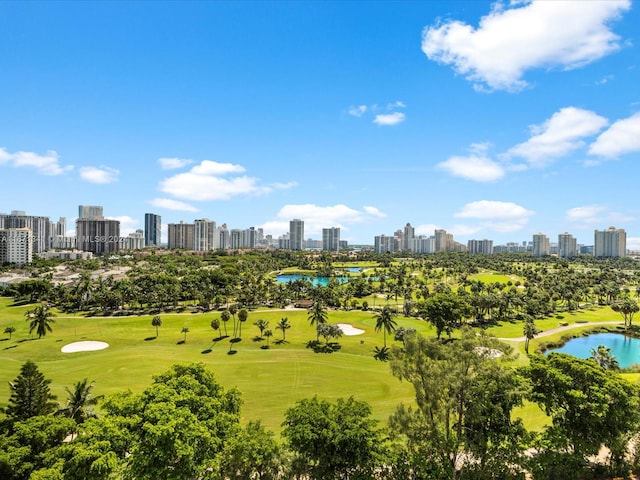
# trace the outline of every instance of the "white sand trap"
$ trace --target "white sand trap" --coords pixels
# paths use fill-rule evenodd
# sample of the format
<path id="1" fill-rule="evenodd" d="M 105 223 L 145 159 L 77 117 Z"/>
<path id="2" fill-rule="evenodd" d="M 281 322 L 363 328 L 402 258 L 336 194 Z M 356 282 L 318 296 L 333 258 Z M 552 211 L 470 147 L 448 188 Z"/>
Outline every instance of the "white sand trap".
<path id="1" fill-rule="evenodd" d="M 358 328 L 356 328 L 349 324 L 337 324 L 337 325 L 342 331 L 346 336 L 353 336 L 362 334 L 366 331 Z"/>
<path id="2" fill-rule="evenodd" d="M 489 358 L 497 358 L 501 357 L 504 353 L 501 351 L 497 349 L 493 349 L 486 347 L 475 347 L 474 350 L 478 355 L 483 355 L 488 357 Z"/>
<path id="3" fill-rule="evenodd" d="M 81 341 L 65 345 L 60 349 L 64 353 L 72 353 L 86 351 L 93 351 L 105 349 L 110 346 L 108 343 L 99 341 Z"/>

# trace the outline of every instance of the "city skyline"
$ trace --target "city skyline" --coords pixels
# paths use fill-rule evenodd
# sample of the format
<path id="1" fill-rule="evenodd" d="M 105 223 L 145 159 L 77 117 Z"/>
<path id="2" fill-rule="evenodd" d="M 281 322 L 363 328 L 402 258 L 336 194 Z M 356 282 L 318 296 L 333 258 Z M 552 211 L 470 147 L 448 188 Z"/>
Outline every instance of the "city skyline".
<path id="1" fill-rule="evenodd" d="M 490 239 L 497 245 L 528 240 L 542 232 L 553 242 L 566 231 L 585 246 L 594 244 L 594 231 L 614 227 L 626 229 L 628 250 L 640 250 L 640 211 L 631 198 L 640 169 L 640 122 L 639 7 L 629 1 L 580 2 L 328 2 L 84 3 L 12 2 L 0 4 L 5 27 L 2 38 L 11 48 L 0 58 L 2 90 L 11 94 L 0 97 L 0 178 L 4 181 L 0 212 L 22 209 L 30 215 L 67 218 L 69 234 L 73 233 L 79 205 L 104 206 L 104 218 L 120 220 L 122 237 L 145 227 L 145 212 L 161 216 L 162 242 L 167 243 L 167 225 L 207 218 L 234 228 L 260 228 L 276 237 L 288 232 L 291 219 L 304 220 L 304 238 L 322 239 L 322 228 L 340 228 L 340 240 L 371 245 L 377 235 L 391 235 L 410 221 L 415 237 L 444 229 L 459 241 Z M 527 28 L 543 24 L 538 33 Z"/>

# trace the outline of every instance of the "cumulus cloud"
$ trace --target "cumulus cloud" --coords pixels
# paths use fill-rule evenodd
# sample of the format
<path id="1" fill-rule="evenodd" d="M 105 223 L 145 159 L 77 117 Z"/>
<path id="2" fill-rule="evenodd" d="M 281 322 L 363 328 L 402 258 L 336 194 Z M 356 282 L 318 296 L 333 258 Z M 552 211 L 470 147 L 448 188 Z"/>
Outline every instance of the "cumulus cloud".
<path id="1" fill-rule="evenodd" d="M 577 149 L 585 146 L 584 138 L 597 134 L 608 124 L 608 120 L 591 111 L 573 107 L 567 107 L 561 109 L 540 125 L 534 125 L 530 127 L 531 136 L 528 140 L 513 147 L 506 152 L 506 158 L 517 157 L 525 159 L 531 167 L 544 167 L 549 161 L 568 154 Z"/>
<path id="2" fill-rule="evenodd" d="M 396 125 L 404 121 L 406 117 L 404 113 L 400 112 L 395 112 L 388 114 L 379 114 L 374 117 L 373 123 L 382 126 L 389 126 Z"/>
<path id="3" fill-rule="evenodd" d="M 610 28 L 609 23 L 631 8 L 631 0 L 615 0 L 580 2 L 535 0 L 514 2 L 506 9 L 502 3 L 497 3 L 489 14 L 481 18 L 477 28 L 461 21 L 449 20 L 424 28 L 422 36 L 422 50 L 429 59 L 452 67 L 457 74 L 464 75 L 479 90 L 499 90 L 516 91 L 528 86 L 523 77 L 526 71 L 538 68 L 557 68 L 567 70 L 587 65 L 619 49 L 621 40 Z"/>
<path id="4" fill-rule="evenodd" d="M 503 177 L 505 173 L 504 168 L 494 161 L 484 156 L 469 155 L 471 156 L 454 156 L 443 162 L 437 164 L 437 168 L 449 172 L 451 175 L 479 182 L 489 182 L 497 180 Z"/>
<path id="5" fill-rule="evenodd" d="M 186 203 L 172 199 L 164 198 L 156 198 L 148 202 L 153 206 L 170 210 L 179 211 L 198 212 L 196 211 L 200 211 L 195 207 Z"/>
<path id="6" fill-rule="evenodd" d="M 95 167 L 89 166 L 91 167 L 84 167 L 80 168 L 80 176 L 82 179 L 91 183 L 102 184 L 107 184 L 116 182 L 118 180 L 119 170 L 105 166 Z"/>
<path id="7" fill-rule="evenodd" d="M 389 126 L 396 125 L 403 122 L 406 118 L 406 115 L 398 110 L 408 106 L 403 102 L 398 100 L 382 106 L 377 104 L 367 105 L 363 104 L 355 106 L 350 106 L 347 110 L 349 115 L 360 118 L 366 115 L 368 119 L 373 116 L 372 122 L 381 126 Z"/>
<path id="8" fill-rule="evenodd" d="M 575 207 L 566 211 L 566 219 L 582 228 L 604 228 L 603 225 L 610 225 L 632 221 L 634 218 L 625 214 L 611 210 L 608 206 L 595 204 L 585 206 Z"/>
<path id="9" fill-rule="evenodd" d="M 529 217 L 535 213 L 515 203 L 508 202 L 483 200 L 468 203 L 462 207 L 462 209 L 454 214 L 454 217 L 479 221 L 474 225 L 459 225 L 455 227 L 458 232 L 467 231 L 467 234 L 475 233 L 481 231 L 493 231 L 503 233 L 515 232 L 521 230 L 528 223 Z"/>
<path id="10" fill-rule="evenodd" d="M 20 167 L 34 168 L 38 173 L 49 176 L 57 176 L 73 169 L 73 165 L 61 166 L 59 156 L 57 152 L 52 150 L 48 151 L 45 155 L 41 155 L 34 152 L 21 151 L 10 153 L 6 148 L 0 147 L 0 165 L 6 165 L 19 168 Z"/>
<path id="11" fill-rule="evenodd" d="M 303 220 L 305 224 L 305 237 L 320 234 L 323 228 L 338 227 L 345 230 L 349 230 L 349 225 L 367 223 L 387 216 L 375 207 L 366 206 L 359 210 L 340 204 L 329 206 L 321 206 L 313 204 L 290 204 L 282 207 L 277 214 L 275 219 L 267 222 L 259 227 L 276 235 L 280 235 L 289 231 L 289 221 L 298 218 Z"/>
<path id="12" fill-rule="evenodd" d="M 158 162 L 163 170 L 179 169 L 193 163 L 193 160 L 187 159 L 177 158 L 158 158 Z"/>
<path id="13" fill-rule="evenodd" d="M 187 172 L 176 174 L 161 181 L 158 188 L 163 192 L 182 200 L 199 201 L 227 200 L 240 195 L 259 195 L 269 193 L 275 190 L 291 188 L 295 183 L 276 183 L 269 185 L 260 185 L 258 179 L 244 175 L 239 176 L 233 175 L 246 171 L 241 165 L 205 160 L 194 166 Z"/>
<path id="14" fill-rule="evenodd" d="M 640 111 L 630 117 L 614 122 L 611 127 L 598 136 L 595 142 L 590 145 L 588 152 L 590 154 L 608 158 L 616 158 L 622 155 L 633 152 L 640 151 Z"/>

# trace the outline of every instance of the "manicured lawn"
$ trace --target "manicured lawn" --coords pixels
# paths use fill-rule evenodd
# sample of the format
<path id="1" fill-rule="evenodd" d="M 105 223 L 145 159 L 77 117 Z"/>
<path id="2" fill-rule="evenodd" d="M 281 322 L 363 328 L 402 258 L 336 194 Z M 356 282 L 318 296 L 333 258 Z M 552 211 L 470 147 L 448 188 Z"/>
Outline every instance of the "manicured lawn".
<path id="1" fill-rule="evenodd" d="M 163 322 L 156 339 L 150 316 L 130 317 L 88 318 L 56 317 L 52 333 L 40 339 L 29 335 L 24 313 L 32 307 L 27 306 L 13 307 L 10 299 L 0 298 L 0 386 L 0 407 L 5 407 L 9 396 L 7 383 L 16 377 L 23 362 L 30 359 L 36 362 L 47 378 L 52 380 L 52 390 L 62 401 L 65 395 L 64 388 L 85 377 L 96 382 L 95 394 L 108 394 L 127 389 L 137 392 L 149 385 L 153 374 L 166 370 L 171 364 L 179 362 L 202 362 L 212 369 L 221 383 L 227 388 L 237 387 L 243 394 L 243 421 L 259 419 L 269 428 L 279 431 L 285 410 L 297 400 L 315 395 L 330 399 L 352 395 L 371 404 L 375 418 L 384 423 L 400 402 L 413 402 L 413 391 L 410 385 L 402 383 L 390 374 L 389 364 L 373 360 L 372 353 L 374 346 L 382 346 L 382 333 L 375 333 L 372 312 L 329 312 L 329 322 L 350 324 L 366 331 L 362 335 L 342 337 L 339 341 L 342 348 L 336 353 L 315 353 L 306 347 L 307 341 L 315 339 L 315 329 L 309 325 L 306 311 L 252 311 L 242 329 L 242 341 L 234 344 L 235 354 L 229 355 L 230 339 L 216 340 L 220 334 L 210 327 L 211 320 L 220 314 L 188 314 L 161 315 Z M 59 350 L 66 344 L 84 340 L 98 340 L 111 344 L 106 350 L 65 354 Z M 259 329 L 252 324 L 260 317 L 268 321 L 273 332 L 270 349 L 261 349 L 267 342 L 256 339 Z M 415 328 L 424 335 L 434 335 L 428 323 L 412 319 L 398 318 L 398 325 Z M 282 317 L 287 317 L 292 326 L 286 333 L 287 343 L 277 344 L 283 333 L 274 327 Z M 17 328 L 11 340 L 2 332 L 9 324 Z M 180 331 L 185 325 L 189 328 L 185 344 L 179 344 L 185 337 Z M 232 326 L 231 320 L 227 326 L 230 335 Z M 393 338 L 388 338 L 388 344 L 393 344 Z"/>
<path id="2" fill-rule="evenodd" d="M 524 279 L 518 276 L 514 275 L 508 275 L 500 274 L 492 272 L 483 272 L 475 274 L 469 276 L 469 280 L 480 281 L 487 284 L 499 282 L 505 284 L 510 281 L 514 284 L 517 280 L 524 284 Z"/>

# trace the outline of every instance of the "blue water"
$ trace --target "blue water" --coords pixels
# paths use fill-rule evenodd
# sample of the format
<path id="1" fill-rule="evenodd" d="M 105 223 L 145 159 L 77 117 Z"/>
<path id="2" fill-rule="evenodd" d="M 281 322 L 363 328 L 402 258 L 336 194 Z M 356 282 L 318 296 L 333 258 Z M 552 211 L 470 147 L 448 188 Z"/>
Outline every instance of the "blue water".
<path id="1" fill-rule="evenodd" d="M 303 275 L 297 274 L 287 274 L 285 275 L 280 275 L 276 276 L 276 281 L 280 283 L 286 283 L 291 282 L 296 280 L 305 279 L 311 282 L 315 286 L 327 286 L 331 280 L 330 277 L 311 277 Z M 348 279 L 347 277 L 335 277 L 335 278 L 339 284 L 347 283 Z"/>
<path id="2" fill-rule="evenodd" d="M 361 272 L 362 269 L 359 267 L 348 267 L 343 270 L 346 270 L 348 272 Z"/>
<path id="3" fill-rule="evenodd" d="M 592 349 L 596 350 L 599 345 L 604 345 L 611 349 L 611 353 L 615 356 L 621 368 L 628 368 L 633 364 L 640 364 L 640 339 L 632 338 L 621 334 L 613 333 L 601 333 L 573 339 L 566 343 L 563 347 L 556 349 L 547 351 L 546 353 L 556 352 L 569 354 L 579 358 L 590 358 Z"/>

